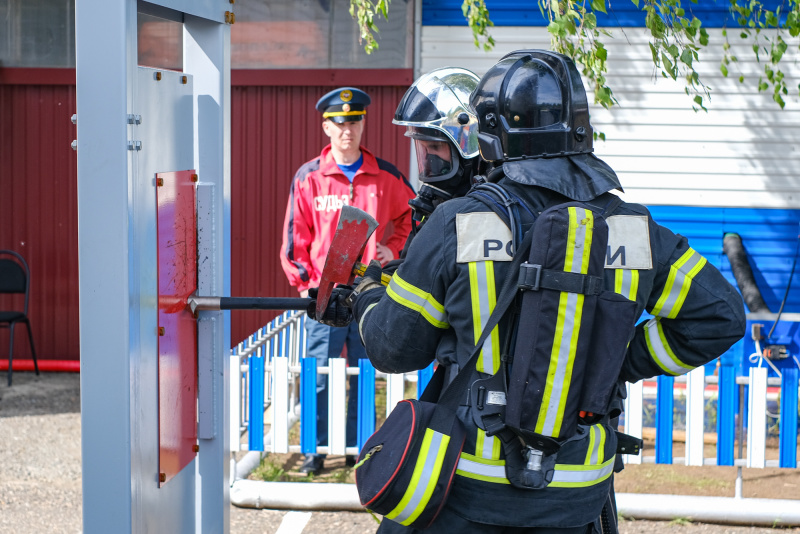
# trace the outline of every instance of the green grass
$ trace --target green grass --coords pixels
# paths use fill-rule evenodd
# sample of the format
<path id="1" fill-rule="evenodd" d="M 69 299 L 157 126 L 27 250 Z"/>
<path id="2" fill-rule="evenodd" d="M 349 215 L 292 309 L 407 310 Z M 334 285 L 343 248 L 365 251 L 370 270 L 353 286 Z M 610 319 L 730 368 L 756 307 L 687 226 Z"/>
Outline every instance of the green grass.
<path id="1" fill-rule="evenodd" d="M 263 459 L 258 467 L 253 471 L 252 476 L 258 480 L 267 481 L 286 481 L 286 473 L 282 466 L 278 465 L 274 457 L 268 455 Z"/>

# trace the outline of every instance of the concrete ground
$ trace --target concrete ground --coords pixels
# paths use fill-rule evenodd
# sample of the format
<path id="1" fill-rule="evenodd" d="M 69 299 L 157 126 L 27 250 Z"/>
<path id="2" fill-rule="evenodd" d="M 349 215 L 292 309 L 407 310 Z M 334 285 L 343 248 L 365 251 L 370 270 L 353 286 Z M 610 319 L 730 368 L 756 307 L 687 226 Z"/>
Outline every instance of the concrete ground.
<path id="1" fill-rule="evenodd" d="M 75 373 L 43 373 L 39 377 L 27 372 L 14 372 L 14 386 L 7 388 L 4 371 L 0 376 L 0 534 L 79 534 L 82 530 L 80 423 L 80 398 L 79 375 Z M 377 524 L 370 514 L 347 512 L 295 512 L 238 508 L 231 506 L 231 534 L 263 534 L 280 532 L 280 534 L 317 533 L 365 534 L 375 532 Z M 621 534 L 766 534 L 775 530 L 767 528 L 698 524 L 685 521 L 662 522 L 628 520 L 620 525 Z M 800 498 L 800 489 L 788 488 L 794 497 L 786 494 L 783 487 L 783 496 L 775 498 Z M 800 534 L 800 528 L 782 529 L 782 533 Z"/>

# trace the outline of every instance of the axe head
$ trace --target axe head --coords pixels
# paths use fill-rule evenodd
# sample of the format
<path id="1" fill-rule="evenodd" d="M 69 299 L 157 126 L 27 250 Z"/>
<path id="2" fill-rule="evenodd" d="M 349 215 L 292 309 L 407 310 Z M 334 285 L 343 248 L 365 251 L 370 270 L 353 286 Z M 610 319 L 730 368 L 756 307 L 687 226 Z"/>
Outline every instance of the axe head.
<path id="1" fill-rule="evenodd" d="M 362 210 L 345 204 L 341 210 L 337 228 L 329 249 L 321 276 L 316 302 L 316 311 L 317 317 L 321 317 L 326 309 L 332 290 L 336 284 L 350 285 L 355 278 L 354 267 L 359 262 L 370 237 L 378 226 L 377 220 Z"/>

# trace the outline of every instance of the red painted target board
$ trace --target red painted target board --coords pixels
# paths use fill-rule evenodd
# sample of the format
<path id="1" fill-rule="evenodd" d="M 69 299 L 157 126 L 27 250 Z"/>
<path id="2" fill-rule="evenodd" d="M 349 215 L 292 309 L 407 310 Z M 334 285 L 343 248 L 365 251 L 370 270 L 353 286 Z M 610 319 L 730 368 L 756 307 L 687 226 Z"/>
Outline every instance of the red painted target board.
<path id="1" fill-rule="evenodd" d="M 187 298 L 197 289 L 197 242 L 195 186 L 197 175 L 193 170 L 157 173 L 158 297 L 159 471 L 159 487 L 175 477 L 196 456 L 197 448 L 197 322 L 186 304 Z"/>

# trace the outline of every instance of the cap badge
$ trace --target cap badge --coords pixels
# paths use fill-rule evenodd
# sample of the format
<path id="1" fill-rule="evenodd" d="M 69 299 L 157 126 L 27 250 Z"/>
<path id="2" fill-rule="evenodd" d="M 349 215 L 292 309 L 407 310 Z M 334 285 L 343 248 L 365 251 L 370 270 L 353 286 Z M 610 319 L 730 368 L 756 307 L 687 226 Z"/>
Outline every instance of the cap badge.
<path id="1" fill-rule="evenodd" d="M 351 108 L 349 104 L 344 104 L 342 107 L 342 111 L 345 112 L 349 112 Z"/>
<path id="2" fill-rule="evenodd" d="M 345 90 L 341 91 L 339 96 L 342 101 L 344 102 L 348 102 L 352 99 L 353 95 L 351 91 L 349 90 Z"/>

